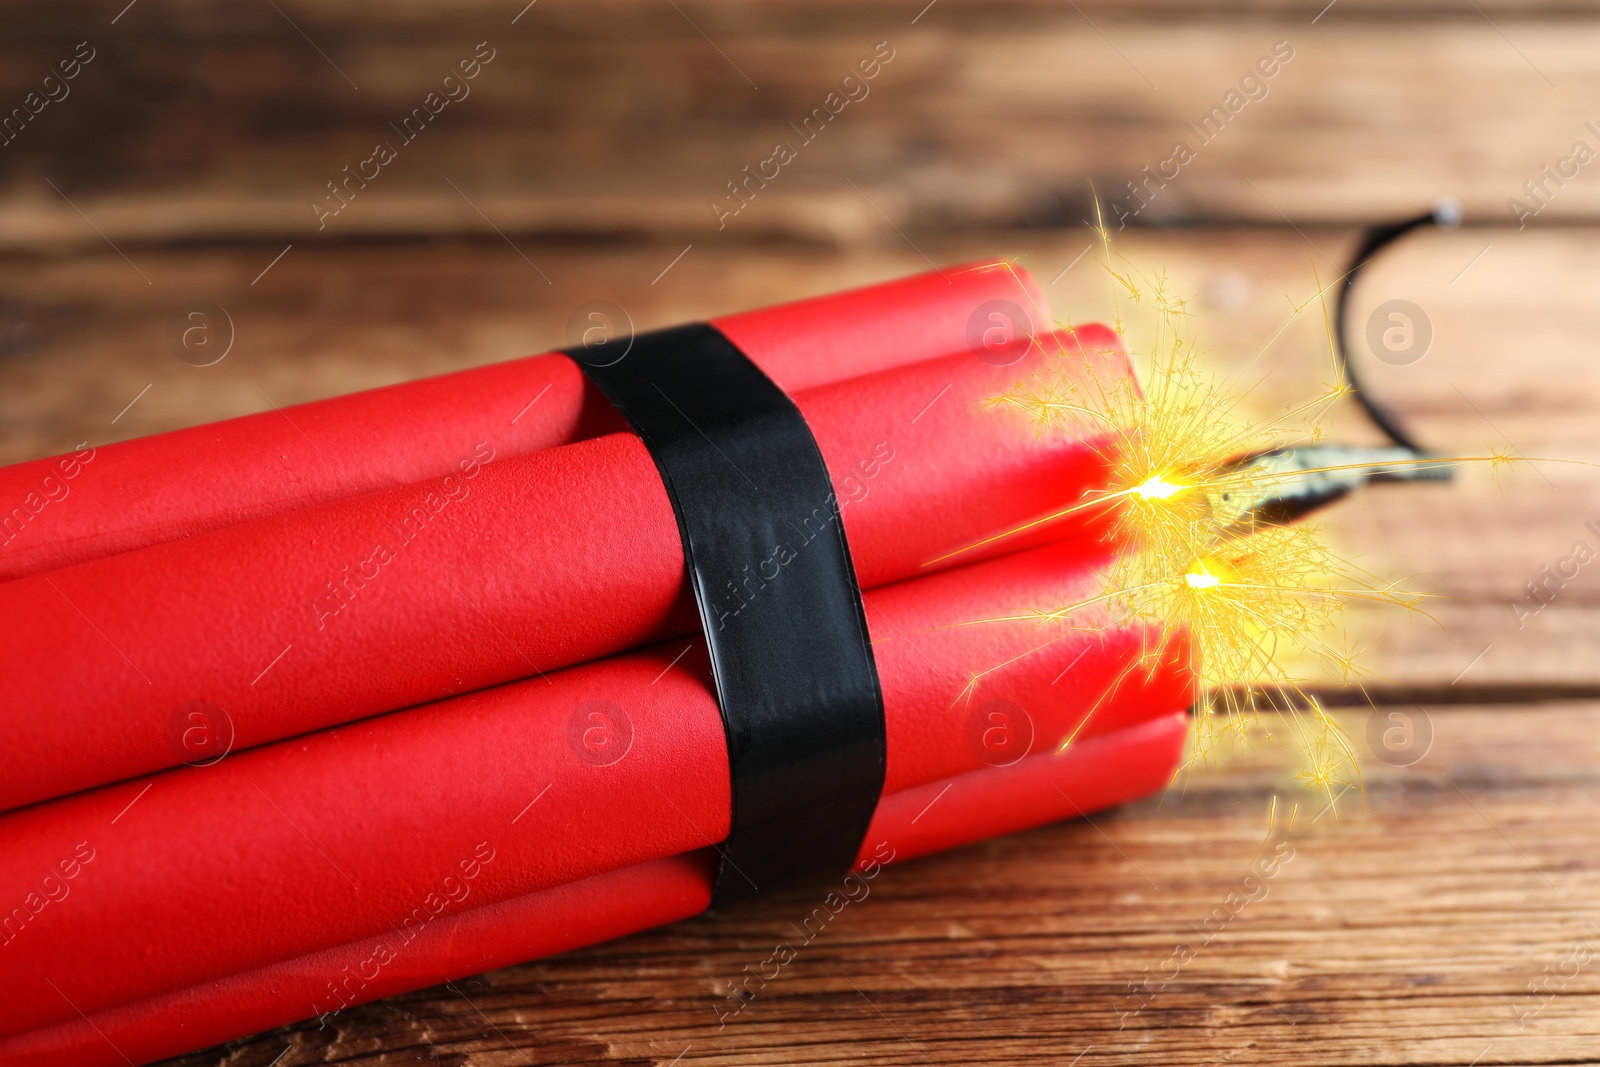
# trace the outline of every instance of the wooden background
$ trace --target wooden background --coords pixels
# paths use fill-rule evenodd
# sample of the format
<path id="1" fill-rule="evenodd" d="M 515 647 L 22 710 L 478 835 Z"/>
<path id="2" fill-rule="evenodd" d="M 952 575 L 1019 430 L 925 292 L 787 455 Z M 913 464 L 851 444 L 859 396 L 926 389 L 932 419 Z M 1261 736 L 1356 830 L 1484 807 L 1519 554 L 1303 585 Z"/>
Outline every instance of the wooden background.
<path id="1" fill-rule="evenodd" d="M 1200 9 L 1182 0 L 893 1 L 471 0 L 461 3 L 147 0 L 9 4 L 0 38 L 0 106 L 11 108 L 83 40 L 96 52 L 70 89 L 0 150 L 0 463 L 259 410 L 484 362 L 565 344 L 567 316 L 592 298 L 618 302 L 641 329 L 990 255 L 1015 256 L 1045 282 L 1058 314 L 1084 320 L 1106 313 L 1106 280 L 1084 249 L 1091 184 L 1113 201 L 1280 40 L 1295 56 L 1118 238 L 1121 252 L 1192 297 L 1193 326 L 1219 368 L 1242 367 L 1347 259 L 1358 227 L 1459 197 L 1467 225 L 1415 235 L 1375 265 L 1357 292 L 1356 335 L 1381 301 L 1413 300 L 1434 331 L 1428 355 L 1404 368 L 1364 359 L 1374 386 L 1440 451 L 1538 457 L 1497 482 L 1477 467 L 1450 486 L 1379 487 L 1330 514 L 1331 535 L 1365 566 L 1432 591 L 1437 624 L 1395 612 L 1351 612 L 1374 700 L 1432 731 L 1432 749 L 1410 768 L 1368 758 L 1366 791 L 1327 813 L 1303 794 L 1294 861 L 1182 974 L 1127 1017 L 1128 995 L 1239 882 L 1264 831 L 1270 797 L 1298 798 L 1272 749 L 1194 777 L 1183 794 L 891 869 L 726 1030 L 714 1025 L 719 990 L 813 902 L 806 892 L 348 1012 L 335 1027 L 296 1026 L 182 1060 L 184 1064 L 602 1063 L 1564 1064 L 1600 1061 L 1600 655 L 1594 562 L 1520 624 L 1510 605 L 1581 542 L 1599 550 L 1600 387 L 1594 337 L 1600 270 L 1600 163 L 1579 169 L 1521 229 L 1506 203 L 1584 142 L 1599 151 L 1600 15 L 1578 0 L 1234 0 Z M 883 40 L 896 56 L 817 141 L 720 232 L 707 204 Z M 467 99 L 451 105 L 322 231 L 308 205 L 483 40 L 495 51 Z M 1261 356 L 1263 409 L 1304 395 L 1328 373 L 1320 315 L 1310 309 Z M 168 316 L 192 299 L 220 304 L 233 323 L 228 357 L 205 369 L 178 361 L 165 339 Z M 1371 711 L 1347 693 L 1343 721 L 1362 745 Z M 1335 420 L 1336 439 L 1374 440 L 1352 416 Z"/>

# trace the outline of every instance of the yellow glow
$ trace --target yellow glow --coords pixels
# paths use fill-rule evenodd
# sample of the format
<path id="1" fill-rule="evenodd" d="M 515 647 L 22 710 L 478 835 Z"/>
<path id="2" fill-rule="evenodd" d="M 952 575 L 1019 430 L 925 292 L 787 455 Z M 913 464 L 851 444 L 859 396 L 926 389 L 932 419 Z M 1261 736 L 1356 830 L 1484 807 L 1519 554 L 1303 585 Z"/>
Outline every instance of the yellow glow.
<path id="1" fill-rule="evenodd" d="M 1134 493 L 1146 499 L 1153 499 L 1166 500 L 1187 487 L 1168 481 L 1161 473 L 1152 476 L 1135 488 Z"/>
<path id="2" fill-rule="evenodd" d="M 1221 585 L 1225 579 L 1218 573 L 1224 569 L 1214 561 L 1199 559 L 1193 562 L 1184 576 L 1185 580 L 1189 587 L 1196 589 L 1213 589 Z"/>
<path id="3" fill-rule="evenodd" d="M 1424 596 L 1364 571 L 1331 549 L 1315 523 L 1279 525 L 1263 517 L 1255 502 L 1270 500 L 1311 473 L 1350 470 L 1350 465 L 1304 468 L 1241 461 L 1277 449 L 1324 440 L 1323 416 L 1351 393 L 1333 347 L 1333 325 L 1323 298 L 1338 278 L 1298 305 L 1247 367 L 1256 363 L 1302 311 L 1321 303 L 1329 357 L 1326 385 L 1266 418 L 1250 418 L 1243 405 L 1255 386 L 1207 373 L 1202 349 L 1188 331 L 1189 307 L 1165 274 L 1146 275 L 1115 252 L 1097 202 L 1096 236 L 1111 294 L 1109 324 L 1120 339 L 1103 350 L 1047 345 L 1047 334 L 1035 339 L 1047 364 L 986 403 L 1028 417 L 1039 435 L 1066 434 L 1093 447 L 1108 468 L 1107 485 L 1055 511 L 951 553 L 957 556 L 1075 513 L 1109 509 L 1116 555 L 1096 592 L 1072 603 L 1038 606 L 1024 613 L 968 623 L 1029 621 L 1081 630 L 1138 629 L 1138 649 L 1058 747 L 1064 752 L 1126 681 L 1167 670 L 1178 656 L 1190 674 L 1197 714 L 1185 773 L 1235 747 L 1286 740 L 1299 752 L 1301 768 L 1294 777 L 1331 807 L 1362 778 L 1355 745 L 1324 708 L 1312 685 L 1359 686 L 1359 649 L 1335 637 L 1345 605 L 1361 601 L 1419 612 Z M 1147 312 L 1149 341 L 1136 348 L 1127 337 L 1122 311 L 1135 305 Z M 973 672 L 962 696 L 970 702 L 981 680 L 1060 640 L 1054 636 L 1029 652 Z M 1496 477 L 1517 458 L 1509 451 L 1486 457 Z M 1473 461 L 1474 457 L 1419 457 L 1417 467 Z M 1105 370 L 1126 365 L 1130 348 L 1134 377 Z"/>
<path id="4" fill-rule="evenodd" d="M 1202 351 L 1188 331 L 1189 310 L 1164 274 L 1146 275 L 1112 252 L 1103 221 L 1096 229 L 1111 290 L 1111 327 L 1129 347 L 1122 311 L 1136 305 L 1147 313 L 1149 341 L 1132 352 L 1140 380 L 1102 371 L 1101 356 L 1120 364 L 1124 354 L 1047 349 L 1048 363 L 988 402 L 1028 417 L 1040 435 L 1062 433 L 1093 444 L 1110 469 L 1107 487 L 1069 504 L 1051 518 L 1109 506 L 1117 554 L 1097 592 L 1073 604 L 1041 606 L 1022 618 L 1089 629 L 1144 625 L 1137 652 L 1088 711 L 1093 717 L 1127 679 L 1168 669 L 1175 655 L 1185 658 L 1198 711 L 1187 770 L 1258 737 L 1287 740 L 1303 757 L 1298 779 L 1330 805 L 1361 780 L 1355 746 L 1307 688 L 1310 681 L 1350 684 L 1358 651 L 1333 640 L 1344 604 L 1357 599 L 1416 610 L 1420 597 L 1364 572 L 1329 549 L 1315 524 L 1280 526 L 1258 518 L 1250 506 L 1304 473 L 1239 462 L 1240 457 L 1322 438 L 1321 420 L 1348 392 L 1330 348 L 1329 384 L 1264 419 L 1251 418 L 1240 404 L 1250 389 L 1207 372 Z M 1064 751 L 1080 733 L 1087 717 L 1059 745 Z M 1319 303 L 1324 287 L 1289 315 Z M 975 673 L 967 697 L 980 678 L 1003 665 Z M 1109 620 L 1089 622 L 1101 610 Z"/>

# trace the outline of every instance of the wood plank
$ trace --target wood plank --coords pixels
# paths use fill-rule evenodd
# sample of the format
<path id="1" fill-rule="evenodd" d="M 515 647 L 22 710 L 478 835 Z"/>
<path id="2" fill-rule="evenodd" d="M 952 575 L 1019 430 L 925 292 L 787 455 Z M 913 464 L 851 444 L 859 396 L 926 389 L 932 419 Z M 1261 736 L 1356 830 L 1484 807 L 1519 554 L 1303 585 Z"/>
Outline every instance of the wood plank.
<path id="1" fill-rule="evenodd" d="M 1268 750 L 1192 780 L 1186 793 L 889 869 L 722 1030 L 715 1014 L 725 982 L 766 957 L 822 894 L 820 886 L 741 906 L 714 920 L 698 920 L 351 1011 L 326 1032 L 304 1023 L 171 1063 L 175 1065 L 340 1062 L 558 1063 L 1049 1063 L 1183 1065 L 1221 1062 L 1327 1064 L 1593 1063 L 1600 1043 L 1600 936 L 1593 902 L 1600 885 L 1600 836 L 1587 812 L 1600 800 L 1600 705 L 1430 709 L 1434 747 L 1410 769 L 1370 761 L 1365 813 L 1350 803 L 1336 818 L 1307 803 L 1291 836 L 1294 855 L 1269 879 L 1244 883 L 1267 829 L 1268 796 L 1283 792 L 1283 768 Z M 1165 971 L 1179 944 L 1193 951 L 1169 981 L 1155 977 L 1137 997 L 1129 987 Z M 1230 893 L 1253 897 L 1224 922 Z M 1361 737 L 1363 716 L 1350 714 L 1346 729 Z"/>
<path id="2" fill-rule="evenodd" d="M 663 234 L 687 243 L 784 237 L 861 245 L 912 231 L 1061 224 L 1084 217 L 1090 181 L 1134 207 L 1125 185 L 1169 158 L 1178 139 L 1197 153 L 1136 217 L 1138 224 L 1226 220 L 1354 223 L 1454 194 L 1482 221 L 1509 220 L 1507 202 L 1582 139 L 1600 149 L 1600 136 L 1584 128 L 1600 79 L 1591 61 L 1600 20 L 1556 5 L 1478 13 L 1470 7 L 1382 10 L 1344 0 L 1313 26 L 1314 5 L 1255 8 L 1233 19 L 1175 17 L 1138 8 L 1021 4 L 998 11 L 947 0 L 910 25 L 919 5 L 826 6 L 704 4 L 681 14 L 662 4 L 537 5 L 520 20 L 492 6 L 428 17 L 419 6 L 378 18 L 373 5 L 325 8 L 246 6 L 221 19 L 202 6 L 136 7 L 114 27 L 26 7 L 0 51 L 0 100 L 17 101 L 88 36 L 102 49 L 61 103 L 49 105 L 0 156 L 0 246 L 19 249 L 99 246 L 98 228 L 119 244 L 248 239 L 295 241 L 460 233 Z M 1295 56 L 1208 144 L 1190 130 L 1278 40 L 1289 41 Z M 392 128 L 484 39 L 497 58 L 410 144 Z M 794 129 L 881 40 L 896 56 L 813 144 Z M 797 154 L 723 230 L 709 203 L 781 141 Z M 397 159 L 348 193 L 349 205 L 321 229 L 311 205 L 382 142 L 395 144 Z M 1600 218 L 1600 182 L 1584 170 L 1551 193 L 1536 221 Z"/>
<path id="3" fill-rule="evenodd" d="M 0 460 L 8 462 L 265 409 L 268 397 L 280 406 L 567 344 L 565 320 L 586 299 L 612 299 L 644 329 L 927 269 L 927 262 L 909 245 L 847 253 L 813 247 L 695 247 L 653 285 L 683 246 L 610 246 L 497 240 L 366 247 L 295 247 L 254 284 L 283 246 L 138 252 L 138 272 L 116 254 L 0 260 L 0 335 L 15 351 L 0 364 Z M 1513 605 L 1581 540 L 1600 550 L 1585 522 L 1600 518 L 1600 488 L 1592 466 L 1535 463 L 1510 472 L 1499 487 L 1484 465 L 1465 468 L 1454 486 L 1378 487 L 1328 513 L 1331 534 L 1358 563 L 1385 577 L 1414 576 L 1440 626 L 1395 610 L 1351 610 L 1349 641 L 1374 644 L 1361 658 L 1396 699 L 1463 689 L 1482 697 L 1595 692 L 1600 665 L 1588 652 L 1600 631 L 1593 579 L 1584 570 L 1519 627 Z M 1434 327 L 1433 350 L 1410 367 L 1388 366 L 1358 352 L 1375 391 L 1413 421 L 1423 441 L 1445 452 L 1483 456 L 1508 443 L 1527 456 L 1600 463 L 1600 429 L 1589 415 L 1600 403 L 1600 367 L 1590 353 L 1591 286 L 1600 275 L 1600 245 L 1589 230 L 1541 232 L 1473 228 L 1417 236 L 1375 265 L 1356 295 L 1356 330 L 1382 301 L 1404 297 L 1423 307 Z M 1219 371 L 1231 374 L 1257 358 L 1259 415 L 1307 397 L 1328 375 L 1326 344 L 1316 307 L 1290 320 L 1290 303 L 1305 303 L 1341 267 L 1353 239 L 1347 231 L 1307 230 L 1305 238 L 1285 232 L 1191 231 L 1131 236 L 1118 246 L 1136 265 L 1168 272 L 1176 292 L 1192 295 L 1194 329 Z M 1090 240 L 1079 231 L 918 242 L 917 247 L 936 263 L 1013 253 L 1048 283 L 1059 317 L 1101 318 L 1110 308 L 1105 279 L 1090 256 L 1060 275 Z M 174 359 L 164 338 L 166 317 L 185 299 L 209 299 L 228 309 L 237 330 L 234 350 L 217 366 L 196 369 Z M 1356 414 L 1333 419 L 1330 437 L 1358 443 L 1377 439 Z M 1137 313 L 1127 320 L 1136 339 L 1147 324 Z M 1288 329 L 1263 355 L 1261 346 L 1288 321 Z"/>

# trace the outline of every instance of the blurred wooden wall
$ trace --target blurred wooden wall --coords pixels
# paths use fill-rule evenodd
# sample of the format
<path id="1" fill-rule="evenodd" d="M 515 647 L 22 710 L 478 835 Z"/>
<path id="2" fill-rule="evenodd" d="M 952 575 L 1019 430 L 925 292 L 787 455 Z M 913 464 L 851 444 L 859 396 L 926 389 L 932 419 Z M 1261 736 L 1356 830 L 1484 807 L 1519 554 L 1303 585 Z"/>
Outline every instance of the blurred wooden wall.
<path id="1" fill-rule="evenodd" d="M 508 233 L 739 240 L 787 238 L 861 245 L 906 233 L 1071 225 L 1084 215 L 1091 180 L 1111 200 L 1185 139 L 1197 155 L 1139 217 L 1141 223 L 1348 224 L 1408 211 L 1446 193 L 1462 199 L 1474 221 L 1506 222 L 1506 201 L 1587 133 L 1584 119 L 1600 119 L 1600 64 L 1595 63 L 1593 6 L 1571 0 L 1396 3 L 1378 0 L 1262 0 L 1200 5 L 1177 0 L 980 3 L 964 0 L 730 2 L 726 0 L 555 0 L 458 3 L 138 0 L 114 22 L 120 2 L 11 4 L 0 49 L 0 106 L 14 106 L 83 40 L 98 57 L 0 156 L 0 246 L 18 251 L 93 245 L 101 239 L 46 182 L 54 182 L 117 243 L 400 237 Z M 764 160 L 880 40 L 896 57 L 745 213 L 718 234 L 707 202 L 747 165 Z M 392 127 L 483 41 L 496 57 L 418 139 L 321 234 L 308 204 L 381 141 L 400 143 Z M 1281 40 L 1294 57 L 1209 145 L 1187 130 Z M 1600 213 L 1600 181 L 1574 180 L 1539 221 L 1589 219 Z"/>

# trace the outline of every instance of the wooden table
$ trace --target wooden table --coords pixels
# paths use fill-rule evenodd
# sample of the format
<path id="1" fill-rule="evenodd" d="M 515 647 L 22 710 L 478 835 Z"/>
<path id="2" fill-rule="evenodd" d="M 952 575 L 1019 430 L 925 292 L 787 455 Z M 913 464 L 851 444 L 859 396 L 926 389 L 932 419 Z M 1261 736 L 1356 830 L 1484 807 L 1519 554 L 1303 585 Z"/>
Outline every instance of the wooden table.
<path id="1" fill-rule="evenodd" d="M 1327 514 L 1330 537 L 1369 570 L 1433 592 L 1432 618 L 1353 607 L 1346 635 L 1370 673 L 1362 691 L 1325 694 L 1363 753 L 1372 717 L 1401 713 L 1432 742 L 1410 767 L 1367 757 L 1365 783 L 1330 808 L 1294 786 L 1292 760 L 1271 744 L 1199 771 L 1162 798 L 890 869 L 726 1027 L 716 1020 L 725 989 L 820 899 L 821 887 L 350 1011 L 324 1030 L 305 1023 L 173 1062 L 190 1065 L 603 1063 L 1526 1064 L 1600 1062 L 1600 712 L 1600 615 L 1591 563 L 1537 604 L 1524 588 L 1583 544 L 1600 550 L 1600 382 L 1592 337 L 1600 269 L 1600 172 L 1580 168 L 1521 229 L 1506 202 L 1593 134 L 1600 20 L 1578 3 L 1314 4 L 1250 0 L 1206 16 L 1165 0 L 1071 4 L 732 4 L 470 4 L 445 16 L 422 4 L 209 8 L 148 0 L 129 10 L 22 5 L 0 69 L 7 101 L 87 37 L 99 51 L 64 99 L 0 152 L 0 462 L 20 460 L 564 345 L 569 314 L 586 299 L 614 300 L 642 329 L 994 254 L 1014 256 L 1046 283 L 1057 313 L 1080 321 L 1106 313 L 1106 284 L 1081 225 L 1091 178 L 1111 201 L 1279 39 L 1296 55 L 1118 238 L 1118 250 L 1192 296 L 1193 328 L 1223 372 L 1256 362 L 1260 411 L 1302 398 L 1328 376 L 1318 308 L 1290 315 L 1342 269 L 1361 222 L 1411 214 L 1445 192 L 1463 198 L 1468 226 L 1418 234 L 1375 263 L 1356 295 L 1357 332 L 1383 300 L 1413 300 L 1434 330 L 1428 356 L 1404 368 L 1369 362 L 1373 386 L 1441 451 L 1533 457 L 1502 476 L 1471 466 L 1450 486 L 1377 487 Z M 480 39 L 498 49 L 474 92 L 320 232 L 307 202 Z M 721 232 L 705 203 L 881 39 L 897 48 L 872 91 Z M 195 299 L 227 309 L 234 343 L 223 361 L 203 369 L 175 360 L 165 333 L 172 312 Z M 1274 799 L 1298 807 L 1293 860 L 1234 906 Z M 1355 414 L 1339 414 L 1331 438 L 1376 441 Z"/>

